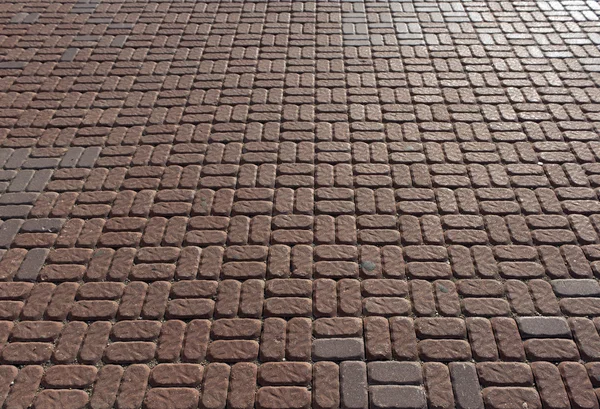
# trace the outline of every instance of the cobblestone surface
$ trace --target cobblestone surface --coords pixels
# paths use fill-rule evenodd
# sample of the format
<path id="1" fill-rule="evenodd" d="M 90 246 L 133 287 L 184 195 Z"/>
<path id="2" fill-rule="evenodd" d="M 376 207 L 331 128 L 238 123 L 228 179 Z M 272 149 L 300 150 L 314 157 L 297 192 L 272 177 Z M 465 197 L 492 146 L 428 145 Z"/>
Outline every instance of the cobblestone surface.
<path id="1" fill-rule="evenodd" d="M 529 409 L 599 408 L 600 385 L 600 4 L 595 0 L 534 1 L 404 0 L 270 1 L 111 0 L 0 0 L 0 407 L 50 409 L 332 408 Z"/>

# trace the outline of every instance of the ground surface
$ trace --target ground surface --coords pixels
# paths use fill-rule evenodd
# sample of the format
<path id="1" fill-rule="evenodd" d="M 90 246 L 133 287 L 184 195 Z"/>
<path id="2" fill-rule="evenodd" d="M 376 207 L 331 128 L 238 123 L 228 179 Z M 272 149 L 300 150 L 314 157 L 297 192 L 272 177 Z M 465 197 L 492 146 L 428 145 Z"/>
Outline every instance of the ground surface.
<path id="1" fill-rule="evenodd" d="M 596 1 L 224 1 L 128 0 L 0 1 L 0 400 L 8 409 L 145 408 L 449 408 L 597 408 L 600 387 L 600 211 L 600 4 Z"/>

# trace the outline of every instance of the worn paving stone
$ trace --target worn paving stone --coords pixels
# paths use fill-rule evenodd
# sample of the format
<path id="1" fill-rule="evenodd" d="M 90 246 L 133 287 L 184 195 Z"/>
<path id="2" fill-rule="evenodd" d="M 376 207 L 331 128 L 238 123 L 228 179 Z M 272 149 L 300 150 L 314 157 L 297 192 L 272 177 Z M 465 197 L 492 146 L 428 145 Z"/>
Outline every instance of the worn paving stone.
<path id="1" fill-rule="evenodd" d="M 597 362 L 600 358 L 600 166 L 600 7 L 593 1 L 554 2 L 343 0 L 214 0 L 210 1 L 92 0 L 29 2 L 0 0 L 0 407 L 185 408 L 337 408 L 342 407 L 519 408 L 595 408 L 600 391 Z"/>
<path id="2" fill-rule="evenodd" d="M 345 409 L 364 409 L 368 408 L 367 373 L 365 362 L 357 362 L 347 361 L 340 364 L 340 387 L 341 407 Z"/>
<path id="3" fill-rule="evenodd" d="M 313 346 L 312 355 L 314 360 L 340 361 L 351 360 L 360 360 L 364 359 L 364 343 L 362 338 L 332 338 L 328 339 L 318 339 L 313 341 Z"/>
<path id="4" fill-rule="evenodd" d="M 556 295 L 563 297 L 581 297 L 600 296 L 600 284 L 594 279 L 581 279 L 577 280 L 573 279 L 563 279 L 559 280 L 552 280 L 552 286 Z"/>
<path id="5" fill-rule="evenodd" d="M 453 362 L 449 364 L 450 374 L 452 381 L 455 398 L 456 406 L 462 409 L 476 409 L 484 407 L 481 395 L 479 383 L 475 367 L 472 363 Z"/>
<path id="6" fill-rule="evenodd" d="M 567 322 L 564 318 L 558 317 L 519 317 L 517 321 L 521 333 L 524 338 L 554 338 L 571 337 L 571 331 Z"/>
<path id="7" fill-rule="evenodd" d="M 370 389 L 370 407 L 377 409 L 387 409 L 396 408 L 394 409 L 408 408 L 419 409 L 427 407 L 427 404 L 424 391 L 422 388 L 415 386 L 372 386 Z"/>
<path id="8" fill-rule="evenodd" d="M 370 384 L 382 384 L 386 385 L 395 384 L 422 384 L 423 380 L 421 367 L 418 363 L 408 362 L 370 362 L 368 365 L 368 378 Z"/>

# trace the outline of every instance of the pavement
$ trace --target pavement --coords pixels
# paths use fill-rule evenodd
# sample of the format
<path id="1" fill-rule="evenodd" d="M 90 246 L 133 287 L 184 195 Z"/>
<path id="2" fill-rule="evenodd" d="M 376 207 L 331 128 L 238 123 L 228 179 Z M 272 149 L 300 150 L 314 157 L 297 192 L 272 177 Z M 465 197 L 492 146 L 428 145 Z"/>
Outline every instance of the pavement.
<path id="1" fill-rule="evenodd" d="M 358 0 L 317 1 L 75 0 L 0 1 L 0 406 L 6 409 L 194 409 L 368 409 L 599 409 L 600 383 L 600 4 L 595 0 L 534 1 Z"/>

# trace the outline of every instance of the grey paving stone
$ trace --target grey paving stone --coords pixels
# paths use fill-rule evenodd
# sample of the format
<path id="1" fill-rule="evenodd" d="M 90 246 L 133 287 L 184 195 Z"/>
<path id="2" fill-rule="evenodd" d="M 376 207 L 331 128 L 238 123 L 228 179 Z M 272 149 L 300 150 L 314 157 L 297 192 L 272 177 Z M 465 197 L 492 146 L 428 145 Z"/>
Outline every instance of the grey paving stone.
<path id="1" fill-rule="evenodd" d="M 124 46 L 128 37 L 127 35 L 117 35 L 113 40 L 110 45 L 111 47 L 115 47 L 120 48 Z"/>
<path id="2" fill-rule="evenodd" d="M 312 352 L 313 360 L 317 361 L 322 360 L 339 361 L 357 359 L 364 359 L 365 354 L 364 349 L 364 343 L 362 338 L 331 338 L 327 339 L 317 339 L 313 341 Z"/>
<path id="3" fill-rule="evenodd" d="M 16 24 L 23 23 L 25 19 L 28 15 L 28 13 L 22 12 L 14 15 L 9 21 L 9 23 Z"/>
<path id="4" fill-rule="evenodd" d="M 36 171 L 30 170 L 21 170 L 17 172 L 15 177 L 12 181 L 7 190 L 9 192 L 20 192 L 24 191 L 29 183 L 33 177 Z"/>
<path id="5" fill-rule="evenodd" d="M 561 317 L 518 317 L 517 322 L 522 336 L 528 338 L 541 338 L 548 337 L 552 338 L 563 337 L 571 337 L 571 332 L 567 320 Z"/>
<path id="6" fill-rule="evenodd" d="M 30 153 L 30 148 L 21 148 L 13 151 L 9 159 L 4 163 L 4 169 L 15 169 L 19 168 L 29 155 Z"/>
<path id="7" fill-rule="evenodd" d="M 40 16 L 40 13 L 28 13 L 28 14 L 23 21 L 23 23 L 30 24 L 32 24 L 36 22 Z"/>
<path id="8" fill-rule="evenodd" d="M 6 162 L 7 161 L 14 151 L 13 149 L 9 148 L 0 148 L 0 168 L 3 168 Z"/>
<path id="9" fill-rule="evenodd" d="M 368 374 L 369 384 L 420 384 L 423 382 L 421 364 L 414 362 L 401 362 L 394 361 L 390 362 L 372 362 L 368 363 Z"/>
<path id="10" fill-rule="evenodd" d="M 449 365 L 450 375 L 455 397 L 455 404 L 458 409 L 483 409 L 484 407 L 483 401 L 480 390 L 480 386 L 475 365 L 471 363 L 463 362 L 451 362 Z"/>
<path id="11" fill-rule="evenodd" d="M 27 169 L 45 169 L 56 168 L 60 160 L 59 158 L 29 158 L 22 164 L 22 168 Z"/>
<path id="12" fill-rule="evenodd" d="M 375 409 L 427 409 L 427 402 L 425 393 L 422 387 L 414 386 L 373 386 L 369 388 L 370 392 L 370 400 L 371 404 L 370 408 Z"/>
<path id="13" fill-rule="evenodd" d="M 3 206 L 0 206 L 0 219 L 23 218 L 27 217 L 32 207 L 33 206 L 27 205 L 7 205 Z"/>
<path id="14" fill-rule="evenodd" d="M 72 62 L 77 54 L 79 50 L 79 48 L 72 47 L 68 48 L 67 48 L 63 54 L 60 59 L 61 62 Z"/>
<path id="15" fill-rule="evenodd" d="M 101 147 L 90 147 L 85 149 L 78 163 L 78 167 L 88 168 L 92 168 L 97 159 L 101 151 Z"/>
<path id="16" fill-rule="evenodd" d="M 74 13 L 85 14 L 94 12 L 96 8 L 96 6 L 82 6 L 80 7 L 76 6 L 71 9 L 71 12 Z"/>
<path id="17" fill-rule="evenodd" d="M 19 231 L 20 228 L 24 221 L 20 219 L 10 219 L 0 223 L 0 248 L 9 248 L 15 236 Z"/>
<path id="18" fill-rule="evenodd" d="M 77 36 L 72 40 L 76 41 L 87 42 L 96 41 L 100 40 L 101 36 L 93 35 L 83 35 L 81 36 Z M 69 151 L 74 149 L 78 149 L 83 150 L 83 148 L 77 147 L 73 148 L 69 148 Z"/>
<path id="19" fill-rule="evenodd" d="M 24 68 L 27 64 L 26 62 L 16 61 L 3 61 L 5 62 L 0 62 L 0 69 L 19 69 Z"/>
<path id="20" fill-rule="evenodd" d="M 109 23 L 108 29 L 131 29 L 135 26 L 134 25 L 133 23 L 111 23 L 110 25 Z"/>
<path id="21" fill-rule="evenodd" d="M 37 199 L 39 195 L 38 193 L 32 193 L 20 192 L 18 193 L 6 193 L 0 196 L 0 205 L 20 205 L 24 204 L 33 205 Z"/>
<path id="22" fill-rule="evenodd" d="M 31 219 L 26 221 L 21 227 L 21 231 L 31 233 L 43 232 L 44 233 L 49 232 L 54 233 L 59 232 L 65 221 L 65 219 L 51 218 L 42 218 L 40 219 Z"/>
<path id="23" fill-rule="evenodd" d="M 40 170 L 36 171 L 34 176 L 29 183 L 26 190 L 32 192 L 40 192 L 44 189 L 46 185 L 50 180 L 54 172 L 54 171 L 49 169 Z"/>
<path id="24" fill-rule="evenodd" d="M 80 147 L 71 147 L 63 157 L 59 165 L 62 168 L 66 167 L 68 168 L 75 167 L 79 159 L 84 152 L 84 148 Z"/>
<path id="25" fill-rule="evenodd" d="M 0 181 L 10 181 L 16 176 L 17 172 L 18 171 L 10 170 L 0 170 Z"/>
<path id="26" fill-rule="evenodd" d="M 344 45 L 347 46 L 369 46 L 370 44 L 370 42 L 368 38 L 361 39 L 357 40 L 349 40 L 345 38 L 344 41 Z"/>
<path id="27" fill-rule="evenodd" d="M 343 409 L 367 409 L 369 404 L 368 399 L 367 376 L 366 365 L 364 362 L 359 362 L 347 361 L 340 364 L 340 396 Z"/>
<path id="28" fill-rule="evenodd" d="M 46 258 L 49 252 L 49 249 L 41 248 L 34 248 L 29 251 L 26 256 L 18 270 L 15 276 L 15 280 L 24 281 L 36 281 L 40 270 L 44 264 Z"/>
<path id="29" fill-rule="evenodd" d="M 600 285 L 596 279 L 559 279 L 550 281 L 554 291 L 557 296 L 566 297 L 587 297 L 600 296 Z"/>
<path id="30" fill-rule="evenodd" d="M 112 17 L 96 17 L 94 18 L 90 18 L 85 22 L 88 24 L 108 24 L 112 22 Z"/>

